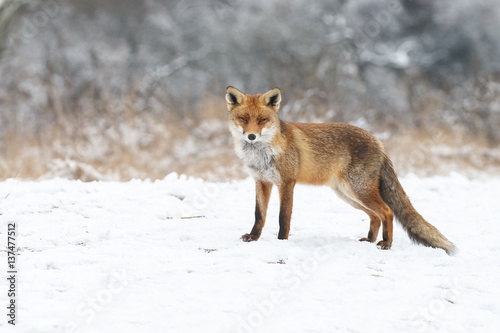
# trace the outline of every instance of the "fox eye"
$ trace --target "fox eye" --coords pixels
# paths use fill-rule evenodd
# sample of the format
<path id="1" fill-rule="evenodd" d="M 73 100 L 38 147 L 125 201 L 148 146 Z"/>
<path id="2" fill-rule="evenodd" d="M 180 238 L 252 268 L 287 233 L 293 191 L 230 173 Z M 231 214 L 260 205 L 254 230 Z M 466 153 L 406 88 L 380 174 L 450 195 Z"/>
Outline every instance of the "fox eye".
<path id="1" fill-rule="evenodd" d="M 246 118 L 242 117 L 239 118 L 246 123 L 248 123 L 248 120 Z"/>
<path id="2" fill-rule="evenodd" d="M 266 121 L 268 119 L 265 118 L 263 118 L 259 120 L 259 123 L 262 123 Z"/>

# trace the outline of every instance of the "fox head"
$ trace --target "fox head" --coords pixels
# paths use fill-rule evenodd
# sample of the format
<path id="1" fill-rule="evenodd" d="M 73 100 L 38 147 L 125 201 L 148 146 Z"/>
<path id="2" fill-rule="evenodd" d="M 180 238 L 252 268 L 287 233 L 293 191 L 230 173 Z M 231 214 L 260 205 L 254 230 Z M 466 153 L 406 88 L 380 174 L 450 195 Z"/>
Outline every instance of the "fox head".
<path id="1" fill-rule="evenodd" d="M 237 89 L 231 86 L 226 89 L 226 98 L 229 115 L 229 127 L 235 139 L 243 140 L 251 144 L 258 142 L 265 142 L 269 143 L 276 133 L 279 128 L 279 119 L 277 113 L 280 106 L 281 98 L 281 92 L 279 88 L 274 88 L 263 94 L 252 95 L 244 94 Z"/>

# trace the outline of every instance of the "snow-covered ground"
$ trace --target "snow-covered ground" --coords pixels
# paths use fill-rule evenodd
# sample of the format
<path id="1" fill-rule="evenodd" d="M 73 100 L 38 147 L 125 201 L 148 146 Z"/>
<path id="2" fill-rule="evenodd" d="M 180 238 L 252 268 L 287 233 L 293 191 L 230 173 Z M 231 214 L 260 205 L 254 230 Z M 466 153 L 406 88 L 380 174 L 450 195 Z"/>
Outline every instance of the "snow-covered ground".
<path id="1" fill-rule="evenodd" d="M 443 251 L 412 244 L 400 226 L 395 227 L 393 248 L 389 251 L 378 250 L 375 245 L 356 241 L 368 232 L 369 222 L 366 215 L 344 203 L 327 187 L 296 186 L 290 240 L 278 241 L 278 191 L 273 192 L 266 226 L 259 242 L 245 243 L 238 238 L 250 230 L 253 223 L 254 191 L 252 180 L 224 183 L 209 183 L 172 174 L 160 181 L 102 182 L 85 183 L 60 179 L 34 182 L 11 180 L 0 183 L 0 266 L 3 276 L 7 275 L 7 254 L 5 250 L 8 224 L 15 222 L 18 234 L 17 317 L 15 328 L 7 324 L 7 281 L 2 277 L 0 285 L 1 318 L 0 331 L 57 333 L 64 332 L 360 332 L 498 332 L 500 321 L 500 179 L 469 180 L 458 175 L 429 178 L 406 177 L 401 180 L 418 211 L 459 247 L 460 253 L 452 258 Z"/>

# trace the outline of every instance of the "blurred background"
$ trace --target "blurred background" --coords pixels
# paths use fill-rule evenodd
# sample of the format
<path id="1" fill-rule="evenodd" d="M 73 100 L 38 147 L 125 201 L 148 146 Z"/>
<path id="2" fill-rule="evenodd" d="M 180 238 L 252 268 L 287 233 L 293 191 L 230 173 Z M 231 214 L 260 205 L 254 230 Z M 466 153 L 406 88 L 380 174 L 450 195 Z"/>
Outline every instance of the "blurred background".
<path id="1" fill-rule="evenodd" d="M 500 171 L 500 4 L 497 0 L 286 0 L 219 0 L 207 1 L 185 0 L 89 0 L 85 1 L 53 0 L 0 0 L 0 178 L 40 179 L 58 176 L 86 181 L 99 180 L 159 179 L 174 172 L 215 180 L 227 180 L 247 176 L 232 150 L 232 141 L 226 122 L 225 87 L 232 85 L 247 93 L 261 93 L 278 86 L 284 92 L 280 118 L 290 121 L 327 122 L 346 122 L 368 129 L 384 142 L 399 174 L 431 175 L 459 172 L 470 176 L 496 174 Z"/>

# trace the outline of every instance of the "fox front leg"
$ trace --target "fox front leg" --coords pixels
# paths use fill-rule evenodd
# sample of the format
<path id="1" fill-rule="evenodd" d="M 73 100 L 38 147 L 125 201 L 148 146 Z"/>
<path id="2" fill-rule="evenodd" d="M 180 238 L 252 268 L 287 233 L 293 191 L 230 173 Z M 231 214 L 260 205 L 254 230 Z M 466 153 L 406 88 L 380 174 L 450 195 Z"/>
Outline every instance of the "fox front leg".
<path id="1" fill-rule="evenodd" d="M 247 242 L 254 241 L 258 240 L 262 232 L 265 223 L 267 212 L 268 205 L 271 193 L 272 187 L 272 183 L 269 183 L 261 181 L 256 181 L 256 197 L 255 218 L 255 222 L 251 232 L 242 236 L 242 240 Z"/>
<path id="2" fill-rule="evenodd" d="M 278 235 L 278 239 L 288 239 L 293 203 L 293 194 L 295 182 L 291 181 L 289 182 L 285 182 L 281 184 L 279 189 L 280 199 L 280 204 L 279 223 L 280 227 Z"/>

